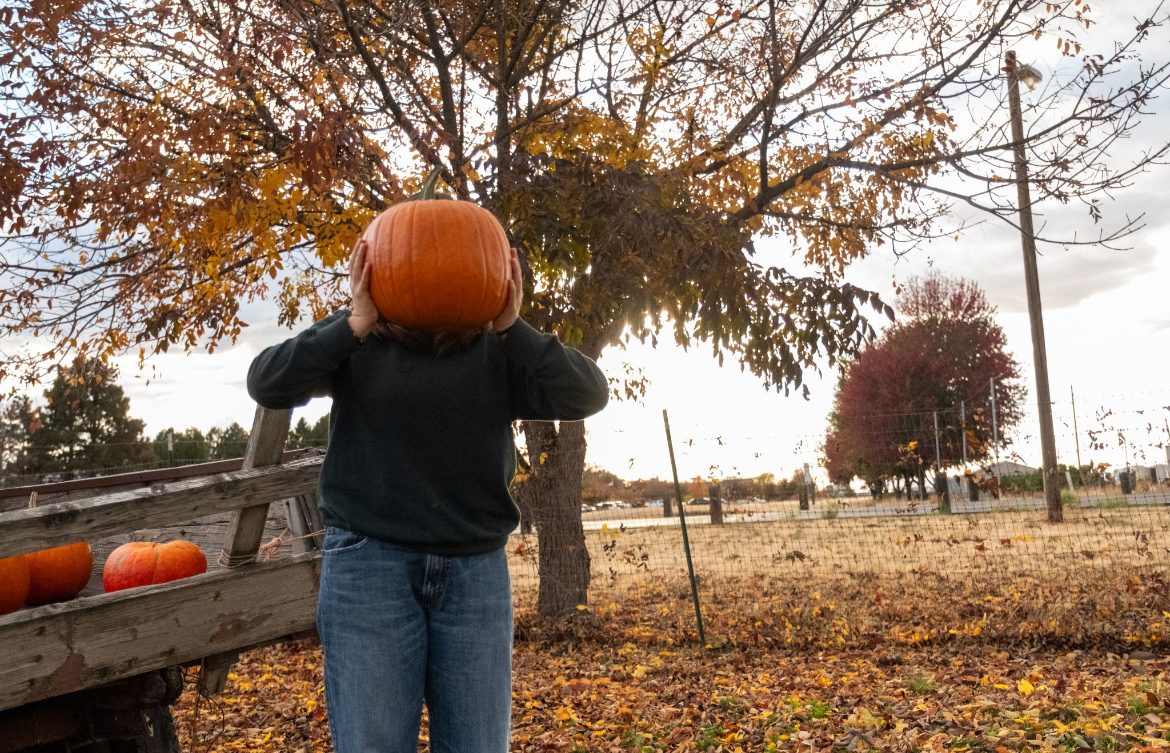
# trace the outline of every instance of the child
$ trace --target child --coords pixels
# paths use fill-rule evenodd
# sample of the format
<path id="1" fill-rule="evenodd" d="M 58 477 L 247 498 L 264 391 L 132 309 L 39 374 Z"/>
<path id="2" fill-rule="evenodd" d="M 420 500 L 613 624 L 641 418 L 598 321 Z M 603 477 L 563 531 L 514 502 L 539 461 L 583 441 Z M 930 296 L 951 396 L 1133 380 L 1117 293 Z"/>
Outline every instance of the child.
<path id="1" fill-rule="evenodd" d="M 325 688 L 330 729 L 336 753 L 415 753 L 424 698 L 430 718 L 430 749 L 435 753 L 505 753 L 509 747 L 511 700 L 512 597 L 505 546 L 520 514 L 507 489 L 514 472 L 513 420 L 580 420 L 601 410 L 608 400 L 608 381 L 594 362 L 518 319 L 522 300 L 521 267 L 512 248 L 507 305 L 494 321 L 466 332 L 438 335 L 395 325 L 381 318 L 368 293 L 370 274 L 364 239 L 357 241 L 350 262 L 351 311 L 341 310 L 258 355 L 248 372 L 248 392 L 262 407 L 281 409 L 302 405 L 315 395 L 331 395 L 330 443 L 321 474 L 320 497 L 325 529 L 317 624 L 325 655 Z"/>

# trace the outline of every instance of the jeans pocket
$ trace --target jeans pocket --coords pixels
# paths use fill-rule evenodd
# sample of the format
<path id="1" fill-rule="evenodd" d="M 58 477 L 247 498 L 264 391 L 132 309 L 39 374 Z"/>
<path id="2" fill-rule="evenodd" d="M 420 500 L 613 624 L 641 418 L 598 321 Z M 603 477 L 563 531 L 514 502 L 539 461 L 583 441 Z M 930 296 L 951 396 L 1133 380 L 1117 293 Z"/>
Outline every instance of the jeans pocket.
<path id="1" fill-rule="evenodd" d="M 326 526 L 322 552 L 326 555 L 358 550 L 366 544 L 370 537 L 366 535 L 357 533 L 338 527 Z"/>

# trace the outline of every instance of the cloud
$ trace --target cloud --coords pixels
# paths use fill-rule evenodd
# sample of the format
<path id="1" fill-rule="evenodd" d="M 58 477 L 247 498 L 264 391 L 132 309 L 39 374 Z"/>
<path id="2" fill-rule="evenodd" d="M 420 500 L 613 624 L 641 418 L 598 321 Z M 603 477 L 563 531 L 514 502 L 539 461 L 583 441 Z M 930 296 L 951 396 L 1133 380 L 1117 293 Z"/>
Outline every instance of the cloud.
<path id="1" fill-rule="evenodd" d="M 1155 271 L 1158 253 L 1148 241 L 1142 241 L 1133 250 L 1118 251 L 1097 247 L 1076 247 L 1068 249 L 1051 249 L 1037 260 L 1043 306 L 1047 311 L 1076 306 L 1086 299 L 1110 290 L 1126 287 L 1135 277 Z M 1027 308 L 1022 251 L 1018 245 L 1007 253 L 998 252 L 985 259 L 979 269 L 971 271 L 992 300 L 1006 313 L 1026 312 Z"/>

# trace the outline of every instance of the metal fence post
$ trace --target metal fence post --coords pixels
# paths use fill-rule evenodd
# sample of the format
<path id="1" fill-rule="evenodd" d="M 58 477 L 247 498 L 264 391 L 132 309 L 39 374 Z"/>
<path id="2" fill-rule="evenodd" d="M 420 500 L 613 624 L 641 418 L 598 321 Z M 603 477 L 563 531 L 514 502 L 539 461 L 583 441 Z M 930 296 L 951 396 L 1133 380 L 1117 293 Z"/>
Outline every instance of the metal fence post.
<path id="1" fill-rule="evenodd" d="M 700 641 L 703 646 L 707 645 L 702 618 L 701 610 L 688 535 L 685 518 L 684 504 L 678 476 L 668 418 L 667 410 L 663 408 L 663 417 L 671 463 L 677 502 L 679 506 L 679 516 L 694 607 Z"/>
<path id="2" fill-rule="evenodd" d="M 938 418 L 938 414 L 935 410 L 933 414 L 934 428 L 934 440 L 936 452 L 936 466 L 935 489 L 938 500 L 938 511 L 943 514 L 951 514 L 948 484 L 948 480 L 942 469 Z"/>

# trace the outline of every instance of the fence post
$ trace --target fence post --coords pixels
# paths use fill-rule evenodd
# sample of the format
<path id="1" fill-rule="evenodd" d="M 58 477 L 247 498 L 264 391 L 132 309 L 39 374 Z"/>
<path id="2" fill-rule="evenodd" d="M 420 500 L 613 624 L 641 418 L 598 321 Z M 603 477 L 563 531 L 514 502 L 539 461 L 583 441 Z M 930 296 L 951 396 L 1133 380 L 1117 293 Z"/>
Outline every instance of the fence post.
<path id="1" fill-rule="evenodd" d="M 242 469 L 249 469 L 280 464 L 290 424 L 291 410 L 270 410 L 257 406 L 253 425 Z M 220 564 L 230 567 L 249 562 L 258 552 L 272 499 L 233 513 L 223 549 L 220 554 Z M 199 689 L 205 696 L 222 692 L 231 666 L 238 657 L 238 652 L 232 651 L 205 657 L 201 664 Z"/>
<path id="2" fill-rule="evenodd" d="M 942 469 L 938 417 L 937 410 L 933 413 L 934 429 L 934 437 L 936 453 L 935 484 L 935 489 L 938 500 L 938 509 L 940 513 L 947 514 L 951 513 L 949 495 L 948 480 Z"/>
<path id="3" fill-rule="evenodd" d="M 1072 414 L 1074 425 L 1074 437 L 1076 445 L 1076 453 L 1078 470 L 1081 470 L 1081 458 L 1079 444 L 1079 432 L 1077 424 L 1077 417 L 1075 399 L 1075 392 L 1073 386 L 1070 384 L 1070 393 L 1072 410 Z"/>
<path id="4" fill-rule="evenodd" d="M 1164 419 L 1164 423 L 1166 431 L 1167 437 L 1167 441 L 1165 446 L 1166 458 L 1168 466 L 1170 466 L 1170 419 Z"/>
<path id="5" fill-rule="evenodd" d="M 697 589 L 697 583 L 694 571 L 685 518 L 684 504 L 678 476 L 668 418 L 667 410 L 663 409 L 664 424 L 672 468 L 676 497 L 679 509 L 680 526 L 682 533 L 693 602 L 697 623 L 697 627 L 701 644 L 705 647 L 707 645 Z"/>
<path id="6" fill-rule="evenodd" d="M 965 401 L 961 401 L 960 405 L 961 413 L 961 434 L 962 456 L 963 467 L 966 468 L 968 462 L 967 455 L 967 440 L 965 420 Z"/>
<path id="7" fill-rule="evenodd" d="M 998 431 L 996 405 L 996 395 L 994 378 L 990 378 L 990 385 L 991 415 L 992 420 L 993 436 L 993 448 L 995 459 L 995 471 L 993 475 L 996 477 L 997 481 L 1001 474 L 1001 468 L 999 467 L 998 444 Z"/>
<path id="8" fill-rule="evenodd" d="M 672 503 L 671 498 L 668 496 L 663 498 L 663 517 L 668 518 L 672 516 Z"/>
<path id="9" fill-rule="evenodd" d="M 721 488 L 719 482 L 715 482 L 709 486 L 709 515 L 711 524 L 723 524 L 723 510 L 721 494 Z"/>
<path id="10" fill-rule="evenodd" d="M 803 478 L 805 487 L 807 491 L 807 495 L 812 504 L 815 504 L 816 500 L 816 491 L 808 463 L 803 463 Z M 808 509 L 807 507 L 802 509 Z"/>

